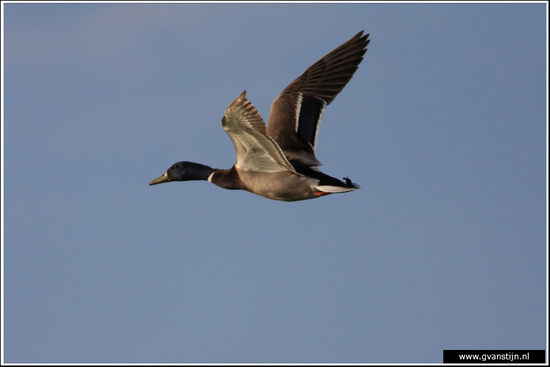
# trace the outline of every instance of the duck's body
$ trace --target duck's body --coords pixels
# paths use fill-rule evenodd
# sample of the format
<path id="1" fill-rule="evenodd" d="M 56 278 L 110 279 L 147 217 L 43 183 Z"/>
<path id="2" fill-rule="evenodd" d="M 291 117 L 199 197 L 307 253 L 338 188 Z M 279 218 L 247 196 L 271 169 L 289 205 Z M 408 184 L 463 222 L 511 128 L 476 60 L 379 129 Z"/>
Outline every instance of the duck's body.
<path id="1" fill-rule="evenodd" d="M 316 190 L 315 187 L 317 184 L 316 180 L 303 176 L 288 172 L 283 172 L 273 177 L 267 173 L 263 173 L 258 177 L 250 177 L 254 184 L 250 190 L 252 192 L 258 195 L 275 200 L 288 201 L 296 201 L 314 198 L 321 195 L 321 191 Z M 242 176 L 247 177 L 247 173 Z"/>
<path id="2" fill-rule="evenodd" d="M 209 181 L 223 188 L 246 190 L 258 195 L 275 200 L 290 201 L 304 200 L 316 197 L 313 187 L 317 184 L 317 180 L 313 179 L 287 171 L 274 173 L 237 170 L 234 166 L 230 170 L 219 172 L 214 172 Z M 239 187 L 227 187 L 227 182 L 238 182 Z M 236 180 L 230 175 L 238 175 L 238 180 Z M 231 178 L 228 181 L 228 173 Z"/>
<path id="3" fill-rule="evenodd" d="M 191 162 L 178 162 L 171 167 L 160 177 L 152 181 L 150 185 L 172 181 L 206 180 L 226 189 L 242 189 L 273 200 L 292 201 L 316 198 L 328 194 L 352 191 L 360 187 L 346 178 L 344 182 L 320 172 L 317 168 L 321 164 L 315 156 L 318 131 L 325 108 L 345 86 L 353 75 L 362 59 L 370 40 L 360 32 L 351 39 L 325 56 L 309 68 L 286 88 L 273 102 L 267 128 L 257 110 L 246 98 L 246 91 L 233 101 L 227 109 L 222 120 L 222 126 L 232 140 L 236 151 L 237 161 L 229 170 L 217 169 Z"/>

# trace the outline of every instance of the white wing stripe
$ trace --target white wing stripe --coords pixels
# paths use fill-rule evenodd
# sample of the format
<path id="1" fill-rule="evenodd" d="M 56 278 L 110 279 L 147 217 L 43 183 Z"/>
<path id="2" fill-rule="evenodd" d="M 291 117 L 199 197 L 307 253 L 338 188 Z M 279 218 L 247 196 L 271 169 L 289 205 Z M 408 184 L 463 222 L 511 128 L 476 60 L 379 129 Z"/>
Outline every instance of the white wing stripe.
<path id="1" fill-rule="evenodd" d="M 314 136 L 313 149 L 314 153 L 316 153 L 316 149 L 319 133 L 321 124 L 322 124 L 323 115 L 324 115 L 327 104 L 326 101 L 321 99 L 323 103 L 323 106 L 320 112 L 318 120 L 316 125 L 315 138 Z"/>
<path id="2" fill-rule="evenodd" d="M 299 121 L 301 110 L 302 105 L 303 95 L 302 93 L 298 93 L 297 96 L 296 104 L 295 125 L 295 131 L 297 134 L 299 126 Z"/>

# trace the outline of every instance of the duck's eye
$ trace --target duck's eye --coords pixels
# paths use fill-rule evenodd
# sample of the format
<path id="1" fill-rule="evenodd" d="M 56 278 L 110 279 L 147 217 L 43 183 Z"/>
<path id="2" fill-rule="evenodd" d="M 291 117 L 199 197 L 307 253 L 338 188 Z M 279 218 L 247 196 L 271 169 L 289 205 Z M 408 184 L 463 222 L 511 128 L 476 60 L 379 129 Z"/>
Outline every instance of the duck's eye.
<path id="1" fill-rule="evenodd" d="M 175 164 L 171 167 L 175 169 L 179 168 L 179 164 Z"/>

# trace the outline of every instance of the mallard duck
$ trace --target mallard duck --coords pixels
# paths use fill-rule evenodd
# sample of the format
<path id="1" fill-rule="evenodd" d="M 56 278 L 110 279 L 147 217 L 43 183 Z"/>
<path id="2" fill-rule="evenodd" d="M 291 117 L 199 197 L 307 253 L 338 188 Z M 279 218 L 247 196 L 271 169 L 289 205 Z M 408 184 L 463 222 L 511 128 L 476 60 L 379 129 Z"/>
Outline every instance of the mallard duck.
<path id="1" fill-rule="evenodd" d="M 236 163 L 229 169 L 214 169 L 205 165 L 184 161 L 175 163 L 160 177 L 150 182 L 150 185 L 173 181 L 205 180 L 225 189 L 242 189 L 270 199 L 286 201 L 295 201 L 316 198 L 330 194 L 349 192 L 360 188 L 347 177 L 342 181 L 321 172 L 317 167 L 321 165 L 315 155 L 318 133 L 325 109 L 343 89 L 358 68 L 369 43 L 369 34 L 364 35 L 362 31 L 326 55 L 310 67 L 282 91 L 272 104 L 267 127 L 257 110 L 246 97 L 246 91 L 242 92 L 227 108 L 222 119 L 222 126 L 232 140 L 236 153 Z"/>

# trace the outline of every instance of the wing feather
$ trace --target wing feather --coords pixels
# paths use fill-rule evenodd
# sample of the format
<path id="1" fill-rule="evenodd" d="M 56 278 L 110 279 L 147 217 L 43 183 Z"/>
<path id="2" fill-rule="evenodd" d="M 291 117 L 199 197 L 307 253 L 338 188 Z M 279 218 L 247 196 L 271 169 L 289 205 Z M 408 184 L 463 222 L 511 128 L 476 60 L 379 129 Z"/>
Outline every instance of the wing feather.
<path id="1" fill-rule="evenodd" d="M 322 165 L 316 158 L 316 148 L 319 129 L 325 109 L 343 89 L 352 77 L 362 60 L 369 42 L 369 34 L 363 35 L 362 30 L 349 40 L 326 55 L 311 66 L 285 88 L 272 103 L 267 130 L 268 135 L 273 138 L 284 152 L 288 160 L 295 160 L 307 165 L 314 166 Z"/>
<path id="2" fill-rule="evenodd" d="M 236 168 L 248 171 L 270 172 L 295 171 L 284 155 L 281 149 L 273 139 L 267 135 L 265 123 L 255 107 L 246 98 L 246 91 L 245 91 L 232 102 L 226 110 L 222 122 L 223 129 L 227 132 L 233 143 L 236 153 Z"/>

